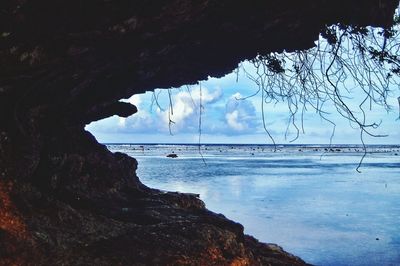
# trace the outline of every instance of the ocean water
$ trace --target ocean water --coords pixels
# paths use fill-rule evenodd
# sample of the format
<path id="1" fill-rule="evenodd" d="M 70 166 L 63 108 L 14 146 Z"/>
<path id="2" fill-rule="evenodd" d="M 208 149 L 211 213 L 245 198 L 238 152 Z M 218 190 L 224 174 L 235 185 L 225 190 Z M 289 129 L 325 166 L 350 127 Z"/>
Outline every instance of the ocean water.
<path id="1" fill-rule="evenodd" d="M 244 225 L 245 233 L 252 235 L 261 241 L 278 244 L 288 251 L 315 265 L 400 265 L 400 146 L 370 146 L 359 173 L 355 170 L 363 154 L 360 146 L 348 146 L 332 147 L 312 145 L 302 145 L 278 146 L 276 150 L 269 145 L 202 145 L 200 153 L 197 145 L 111 145 L 106 146 L 112 151 L 123 152 L 137 159 L 139 164 L 137 173 L 143 183 L 149 186 L 165 190 L 198 193 L 208 208 Z M 176 153 L 179 158 L 166 158 L 169 153 Z"/>

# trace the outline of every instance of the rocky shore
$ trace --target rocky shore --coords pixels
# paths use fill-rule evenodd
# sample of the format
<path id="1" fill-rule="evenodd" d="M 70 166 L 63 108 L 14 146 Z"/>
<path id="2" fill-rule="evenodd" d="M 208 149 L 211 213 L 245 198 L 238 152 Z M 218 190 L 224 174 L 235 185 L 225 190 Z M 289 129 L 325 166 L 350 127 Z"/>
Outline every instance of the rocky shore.
<path id="1" fill-rule="evenodd" d="M 32 178 L 37 181 L 36 186 L 29 182 L 18 180 L 2 180 L 0 194 L 2 212 L 0 222 L 0 248 L 2 252 L 0 258 L 0 265 L 180 265 L 306 265 L 302 260 L 285 252 L 276 245 L 260 243 L 252 237 L 243 234 L 243 226 L 227 219 L 222 215 L 208 211 L 201 200 L 192 194 L 182 194 L 151 189 L 141 184 L 135 174 L 137 164 L 136 160 L 120 153 L 113 154 L 100 144 L 88 133 L 83 131 L 78 135 L 74 134 L 73 142 L 61 144 L 56 141 L 46 148 L 46 156 L 41 158 Z"/>

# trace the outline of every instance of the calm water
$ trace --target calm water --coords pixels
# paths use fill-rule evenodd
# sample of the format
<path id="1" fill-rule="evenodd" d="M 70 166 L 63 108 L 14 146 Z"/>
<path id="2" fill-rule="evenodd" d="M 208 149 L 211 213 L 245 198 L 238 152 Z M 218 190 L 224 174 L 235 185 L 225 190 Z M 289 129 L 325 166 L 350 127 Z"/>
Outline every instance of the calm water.
<path id="1" fill-rule="evenodd" d="M 196 146 L 174 145 L 108 145 L 109 150 L 123 152 L 136 158 L 139 163 L 138 175 L 146 185 L 164 190 L 199 193 L 208 208 L 244 225 L 246 234 L 250 234 L 262 241 L 276 243 L 288 251 L 303 258 L 307 262 L 318 265 L 400 265 L 400 146 L 369 147 L 369 152 L 358 174 L 355 169 L 362 155 L 359 148 L 347 146 L 337 147 L 330 151 L 327 147 L 307 146 L 279 146 L 275 152 L 271 146 L 245 145 L 206 145 L 201 147 L 204 162 Z M 167 158 L 166 155 L 173 152 L 180 156 L 175 159 Z"/>

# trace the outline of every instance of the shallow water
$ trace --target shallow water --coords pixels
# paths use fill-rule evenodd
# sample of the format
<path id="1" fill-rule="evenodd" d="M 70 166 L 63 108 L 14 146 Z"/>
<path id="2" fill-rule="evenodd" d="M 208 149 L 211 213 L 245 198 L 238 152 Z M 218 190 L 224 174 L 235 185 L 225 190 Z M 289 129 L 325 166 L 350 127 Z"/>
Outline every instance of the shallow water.
<path id="1" fill-rule="evenodd" d="M 261 241 L 276 243 L 288 251 L 315 265 L 400 265 L 400 146 L 374 146 L 368 148 L 368 153 L 358 173 L 356 168 L 362 156 L 361 148 L 349 146 L 336 147 L 331 150 L 324 146 L 279 146 L 275 151 L 272 146 L 248 145 L 205 145 L 201 147 L 202 157 L 196 146 L 184 145 L 107 145 L 110 150 L 123 152 L 137 159 L 139 163 L 138 175 L 144 184 L 164 190 L 198 193 L 208 208 L 244 225 L 245 233 L 253 235 Z M 173 152 L 180 156 L 175 159 L 167 158 L 166 155 Z"/>

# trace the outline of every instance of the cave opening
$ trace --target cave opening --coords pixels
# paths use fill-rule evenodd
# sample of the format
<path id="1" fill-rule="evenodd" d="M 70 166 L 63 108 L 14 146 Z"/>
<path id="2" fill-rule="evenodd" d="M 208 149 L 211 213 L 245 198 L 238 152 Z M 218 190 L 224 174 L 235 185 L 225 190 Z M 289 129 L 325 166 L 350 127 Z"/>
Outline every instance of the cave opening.
<path id="1" fill-rule="evenodd" d="M 379 120 L 364 114 L 373 104 L 385 109 L 393 105 L 391 89 L 399 72 L 396 42 L 391 42 L 396 32 L 390 27 L 399 22 L 398 16 L 392 19 L 399 0 L 337 1 L 256 1 L 249 3 L 221 0 L 201 1 L 103 1 L 89 0 L 79 4 L 72 1 L 6 1 L 0 5 L 0 264 L 10 265 L 307 265 L 302 259 L 288 253 L 277 245 L 263 243 L 245 232 L 250 232 L 267 242 L 279 235 L 285 245 L 311 262 L 330 263 L 342 255 L 348 260 L 394 264 L 398 258 L 398 243 L 395 219 L 398 215 L 397 155 L 391 146 L 372 147 L 373 153 L 366 154 L 367 135 L 382 135 Z M 302 114 L 305 107 L 326 118 L 331 107 L 359 130 L 363 165 L 348 164 L 352 154 L 360 154 L 352 147 L 268 146 L 234 145 L 228 148 L 233 157 L 223 156 L 224 150 L 206 144 L 208 135 L 216 136 L 225 129 L 228 137 L 247 130 L 250 135 L 263 132 L 262 138 L 280 144 L 273 123 L 285 123 L 286 141 L 303 138 L 314 131 L 306 129 L 302 135 Z M 103 145 L 100 134 L 93 131 L 99 141 L 85 129 L 85 125 L 115 115 L 126 118 L 113 120 L 105 131 L 120 132 L 124 125 L 147 124 L 140 139 L 151 135 L 155 120 L 165 120 L 160 133 L 179 135 L 179 131 L 190 128 L 178 123 L 192 117 L 192 129 L 197 153 L 187 156 L 174 145 L 174 156 L 157 155 L 161 148 L 153 149 L 156 156 L 148 156 L 148 145 Z M 221 77 L 231 72 L 246 59 L 257 69 L 250 77 L 262 97 L 237 100 L 246 96 L 223 86 L 220 91 L 205 84 L 208 76 Z M 129 102 L 120 100 L 136 95 L 131 101 L 145 100 L 139 94 L 162 87 L 167 93 L 166 106 L 159 102 L 160 115 L 157 119 Z M 302 252 L 319 237 L 310 227 L 320 229 L 334 251 L 316 255 L 312 251 Z M 280 98 L 289 109 L 288 116 L 270 120 L 268 108 Z M 314 46 L 321 32 L 324 40 L 332 49 L 321 49 L 312 55 L 303 53 Z M 319 68 L 323 76 L 309 74 L 310 58 L 325 58 Z M 359 254 L 343 249 L 339 240 L 350 245 L 363 243 Z M 357 46 L 371 34 L 368 26 L 378 27 L 371 45 Z M 150 185 L 171 184 L 173 192 L 152 188 L 140 181 L 138 175 Z M 355 87 L 359 89 L 354 98 L 360 105 L 352 105 L 346 91 Z M 349 166 L 363 172 L 343 179 Z M 168 89 L 200 81 L 200 85 L 173 91 Z M 239 83 L 252 72 L 239 68 Z M 293 211 L 299 203 L 304 208 L 301 220 Z M 356 51 L 342 41 L 346 35 L 351 37 Z M 217 212 L 237 218 L 247 229 Z M 219 118 L 212 115 L 212 107 L 222 112 Z M 116 142 L 121 142 L 127 134 L 115 135 Z M 350 73 L 353 78 L 351 84 L 342 81 Z M 137 153 L 135 159 L 127 155 L 129 149 Z M 331 178 L 338 166 L 342 175 Z M 362 256 L 362 252 L 370 255 L 372 249 L 378 256 Z M 176 186 L 190 187 L 190 193 Z M 357 57 L 341 57 L 355 52 Z M 332 135 L 332 124 L 323 119 L 331 125 L 326 130 Z M 214 211 L 206 210 L 204 200 Z M 190 174 L 189 184 L 182 178 Z M 126 140 L 137 143 L 139 137 Z M 200 187 L 201 191 L 192 191 L 192 187 Z M 219 211 L 217 204 L 226 205 Z M 389 129 L 390 135 L 399 131 Z M 355 62 L 365 63 L 359 68 Z M 273 230 L 279 227 L 289 231 Z"/>
<path id="2" fill-rule="evenodd" d="M 123 100 L 137 106 L 139 112 L 128 118 L 115 117 L 91 124 L 85 128 L 91 132 L 113 152 L 122 152 L 138 159 L 137 175 L 145 185 L 163 190 L 198 195 L 210 210 L 221 213 L 245 226 L 245 232 L 263 241 L 279 242 L 287 251 L 299 255 L 308 262 L 320 265 L 337 263 L 341 264 L 366 263 L 364 254 L 372 252 L 368 244 L 371 240 L 394 239 L 391 233 L 398 225 L 397 220 L 390 218 L 395 209 L 396 189 L 386 191 L 389 182 L 396 187 L 398 143 L 397 126 L 397 108 L 398 78 L 392 68 L 385 64 L 377 65 L 361 54 L 363 50 L 354 51 L 356 45 L 349 40 L 342 40 L 344 49 L 338 56 L 337 47 L 323 48 L 339 38 L 341 31 L 333 27 L 326 30 L 314 47 L 305 53 L 274 54 L 269 57 L 240 63 L 237 69 L 222 78 L 209 78 L 196 84 L 168 90 L 160 89 Z M 381 29 L 368 28 L 374 42 L 357 43 L 358 47 L 368 47 L 373 52 L 385 42 L 392 56 L 397 53 L 397 35 L 389 42 L 379 38 Z M 397 245 L 383 244 L 373 252 L 388 252 L 384 264 L 389 264 L 396 260 Z M 327 69 L 332 67 L 333 58 L 338 61 L 335 70 L 327 75 Z M 365 138 L 360 120 L 368 131 Z M 383 171 L 385 178 L 373 179 Z M 353 230 L 360 224 L 364 224 L 363 229 Z M 170 154 L 176 154 L 177 159 L 168 158 Z M 329 98 L 336 93 L 342 98 Z M 329 83 L 329 79 L 335 79 L 335 85 Z M 378 190 L 371 198 L 371 190 Z M 381 201 L 388 205 L 382 209 Z M 379 224 L 383 216 L 385 224 Z M 325 87 L 317 82 L 328 83 Z"/>

